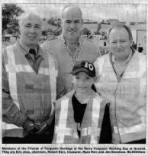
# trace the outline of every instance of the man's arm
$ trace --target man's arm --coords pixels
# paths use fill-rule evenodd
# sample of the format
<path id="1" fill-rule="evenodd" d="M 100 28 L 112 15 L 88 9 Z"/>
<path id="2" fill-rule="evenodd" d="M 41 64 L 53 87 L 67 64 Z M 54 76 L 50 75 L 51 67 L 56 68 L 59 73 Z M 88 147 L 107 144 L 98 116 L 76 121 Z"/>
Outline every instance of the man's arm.
<path id="1" fill-rule="evenodd" d="M 25 126 L 27 121 L 28 123 L 28 119 L 26 115 L 22 113 L 13 101 L 13 100 L 10 93 L 8 78 L 8 75 L 6 71 L 5 64 L 5 58 L 3 54 L 2 59 L 2 120 L 7 123 L 15 124 L 15 125 L 20 127 L 24 126 L 25 123 Z"/>

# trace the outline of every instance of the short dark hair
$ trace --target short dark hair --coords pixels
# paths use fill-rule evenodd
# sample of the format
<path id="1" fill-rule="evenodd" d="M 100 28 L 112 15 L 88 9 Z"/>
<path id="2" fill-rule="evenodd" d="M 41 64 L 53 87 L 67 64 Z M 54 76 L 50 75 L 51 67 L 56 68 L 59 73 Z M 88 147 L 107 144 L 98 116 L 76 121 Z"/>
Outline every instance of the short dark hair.
<path id="1" fill-rule="evenodd" d="M 70 4 L 68 4 L 64 6 L 61 13 L 61 18 L 65 17 L 64 16 L 64 13 L 65 9 L 70 8 L 77 8 L 80 12 L 82 18 L 82 12 L 79 6 L 72 4 L 74 5 Z"/>
<path id="2" fill-rule="evenodd" d="M 112 29 L 119 28 L 123 28 L 128 32 L 129 38 L 132 42 L 133 40 L 133 38 L 131 30 L 127 25 L 121 23 L 117 23 L 113 25 L 112 26 L 109 30 L 108 33 L 108 38 L 109 40 L 110 31 L 111 33 Z"/>

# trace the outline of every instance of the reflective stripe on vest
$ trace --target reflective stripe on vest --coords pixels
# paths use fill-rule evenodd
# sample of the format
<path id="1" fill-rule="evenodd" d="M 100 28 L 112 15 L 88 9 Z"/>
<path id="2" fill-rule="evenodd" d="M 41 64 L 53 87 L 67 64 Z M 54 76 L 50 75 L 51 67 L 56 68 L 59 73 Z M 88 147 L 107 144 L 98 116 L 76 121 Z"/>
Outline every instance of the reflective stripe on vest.
<path id="1" fill-rule="evenodd" d="M 125 135 L 131 133 L 142 132 L 146 129 L 145 120 L 145 113 L 144 109 L 138 109 L 137 112 L 139 115 L 141 119 L 141 124 L 136 125 L 128 127 L 119 128 L 119 129 L 116 127 L 114 127 L 114 132 L 117 133 L 115 134 L 120 133 L 120 135 Z M 146 65 L 145 67 L 145 62 L 142 61 L 144 60 L 139 59 L 139 66 L 140 68 L 138 72 L 137 71 L 129 72 L 128 73 L 126 76 L 126 78 L 131 78 L 135 77 L 133 78 L 138 77 L 136 78 L 140 77 L 140 82 L 139 84 L 140 88 L 139 86 L 140 93 L 143 92 L 144 89 L 146 85 L 146 80 L 144 76 L 143 76 L 145 73 Z M 140 101 L 138 102 L 143 102 L 144 104 L 144 101 L 141 101 L 141 99 L 139 99 Z"/>
<path id="2" fill-rule="evenodd" d="M 132 63 L 131 65 L 129 61 L 129 64 L 124 74 L 121 82 L 119 82 L 119 85 L 126 81 L 123 80 L 130 79 L 132 80 L 126 82 L 131 83 L 133 78 L 138 80 L 140 82 L 134 85 L 138 85 L 138 91 L 136 88 L 135 92 L 137 92 L 137 97 L 135 97 L 137 101 L 136 100 L 137 105 L 140 104 L 140 108 L 137 109 L 136 112 L 138 115 L 138 119 L 140 115 L 141 124 L 135 125 L 134 121 L 133 123 L 132 121 L 130 127 L 122 127 L 124 128 L 118 127 L 114 127 L 114 131 L 116 134 L 120 133 L 121 137 L 130 134 L 131 136 L 134 134 L 142 133 L 144 132 L 146 127 L 145 124 L 145 119 L 146 121 L 145 114 L 145 110 L 143 106 L 145 105 L 146 101 L 144 93 L 146 88 L 146 80 L 145 76 L 146 72 L 146 67 L 145 60 L 140 56 L 141 57 L 139 60 L 139 56 L 135 56 L 140 54 L 136 53 L 133 56 L 132 60 L 131 58 Z M 107 57 L 103 57 L 96 62 L 96 65 L 98 69 L 103 68 L 104 65 L 108 64 L 108 69 L 104 68 L 104 70 L 98 70 L 103 72 L 100 73 L 101 76 L 105 74 L 106 78 L 108 77 L 106 76 L 110 76 L 112 81 L 113 81 L 115 88 L 116 86 L 116 79 L 113 79 L 114 75 L 111 70 L 112 67 L 111 66 L 109 63 L 109 56 Z M 114 102 L 113 98 L 116 98 L 118 105 L 118 101 L 121 104 L 122 100 L 124 101 L 125 100 L 126 102 L 126 97 L 129 97 L 125 93 L 124 98 L 123 97 L 123 91 L 122 93 L 122 97 L 124 99 L 120 99 L 121 98 L 117 96 L 118 94 L 114 97 L 114 94 L 107 95 L 110 100 Z M 106 81 L 105 83 L 104 79 L 101 79 L 101 77 L 98 83 L 98 86 L 104 83 L 104 84 L 106 85 L 103 89 L 103 85 L 101 89 L 105 92 L 104 93 L 108 93 L 105 89 L 111 91 L 108 89 L 113 89 L 108 87 L 109 86 L 105 84 L 110 84 L 108 82 L 113 83 L 110 81 Z M 131 103 L 131 107 L 129 106 L 130 107 L 126 109 L 132 109 L 132 105 L 136 106 L 135 105 L 135 103 L 131 101 L 129 101 Z M 138 65 L 139 69 L 135 68 L 134 64 Z M 128 90 L 128 85 L 127 87 L 125 90 L 126 92 L 126 89 Z M 130 92 L 132 93 L 130 94 L 134 94 L 134 92 Z M 103 65 L 103 62 L 105 63 L 107 63 Z M 124 122 L 123 121 L 123 126 L 124 124 Z M 129 122 L 127 121 L 125 121 L 125 122 Z M 126 117 L 126 112 L 125 115 Z M 132 90 L 134 91 L 134 89 Z M 112 118 L 111 120 L 113 120 Z M 136 139 L 135 137 L 134 139 Z M 105 61 L 102 61 L 103 60 Z M 108 72 L 109 71 L 111 72 Z M 119 91 L 120 93 L 120 90 Z M 124 117 L 124 114 L 123 115 Z"/>
<path id="3" fill-rule="evenodd" d="M 15 103 L 18 108 L 19 110 L 20 108 L 19 102 L 18 100 L 17 91 L 16 76 L 16 71 L 14 72 L 11 72 L 14 71 L 15 70 L 11 68 L 13 68 L 15 65 L 15 57 L 13 51 L 13 47 L 11 46 L 6 48 L 8 49 L 6 50 L 8 58 L 8 65 L 6 65 L 6 70 L 8 73 L 8 77 L 9 85 L 10 93 L 14 103 Z M 16 134 L 18 135 L 22 134 L 23 137 L 23 132 L 22 128 L 21 128 L 13 124 L 4 123 L 3 121 L 2 125 L 3 133 L 3 137 L 6 136 L 7 136 L 7 130 L 10 130 L 21 129 L 20 130 L 20 134 Z M 17 69 L 19 69 L 18 67 Z M 12 69 L 12 70 L 12 71 L 10 70 Z"/>
<path id="4" fill-rule="evenodd" d="M 61 108 L 59 118 L 59 124 L 60 125 L 56 126 L 55 130 L 56 128 L 55 133 L 57 134 L 56 143 L 62 143 L 60 144 L 64 143 L 64 139 L 65 135 L 73 136 L 74 138 L 76 137 L 78 138 L 76 134 L 75 136 L 75 132 L 70 128 L 67 128 L 66 125 L 68 113 L 68 108 L 69 100 L 70 99 L 66 98 L 65 99 L 61 101 Z"/>
<path id="5" fill-rule="evenodd" d="M 16 73 L 18 71 L 14 71 L 14 69 L 12 69 L 12 68 L 16 66 L 15 63 L 15 58 L 13 48 L 13 46 L 9 46 L 11 47 L 7 47 L 7 51 L 8 65 L 6 65 L 6 70 L 8 73 L 8 77 L 10 92 L 11 96 L 13 100 L 13 101 L 20 110 L 20 107 L 18 99 L 17 88 Z M 19 69 L 20 68 L 15 68 L 15 69 Z"/>
<path id="6" fill-rule="evenodd" d="M 13 46 L 8 46 L 6 52 L 7 52 L 8 64 L 6 66 L 6 70 L 8 74 L 8 79 L 9 83 L 10 93 L 14 103 L 15 103 L 19 110 L 20 108 L 20 107 L 18 99 L 17 88 L 16 73 L 19 72 L 24 72 L 22 71 L 29 72 L 34 72 L 30 65 L 16 65 L 15 61 L 15 57 L 13 49 Z M 56 97 L 56 84 L 57 70 L 56 70 L 54 61 L 49 56 L 49 69 L 47 68 L 42 68 L 42 66 L 39 70 L 39 74 L 49 75 L 49 81 L 51 88 L 51 100 L 52 104 L 51 113 L 52 114 L 54 108 L 53 105 L 53 101 L 55 101 Z M 14 124 L 5 124 L 4 129 L 7 129 L 7 125 L 8 127 L 12 127 L 12 130 L 15 126 L 15 128 L 18 126 L 12 125 Z M 20 127 L 17 128 L 21 129 L 20 128 Z"/>
<path id="7" fill-rule="evenodd" d="M 98 143 L 97 135 L 98 137 L 100 134 L 100 128 L 97 127 L 99 127 L 98 123 L 99 125 L 100 110 L 100 102 L 101 104 L 100 98 L 95 98 L 93 99 L 92 108 L 92 120 L 91 127 L 86 128 L 82 129 L 82 133 L 81 135 L 83 136 L 90 135 L 91 138 L 90 141 L 91 144 L 95 144 Z"/>
<path id="8" fill-rule="evenodd" d="M 87 127 L 89 128 L 83 128 L 81 132 L 82 134 L 82 136 L 90 136 L 91 137 L 90 142 L 90 144 L 97 144 L 98 142 L 98 138 L 100 135 L 100 128 L 94 127 L 96 128 L 92 127 Z"/>
<path id="9" fill-rule="evenodd" d="M 57 134 L 57 138 L 56 143 L 64 143 L 64 136 L 71 136 L 76 139 L 79 139 L 78 135 L 76 130 L 69 128 L 66 127 L 67 120 L 68 114 L 68 110 L 69 100 L 71 99 L 66 98 L 61 101 L 61 108 L 59 118 L 59 122 L 58 120 L 59 125 L 55 127 L 55 133 Z M 92 118 L 91 127 L 83 128 L 81 130 L 81 136 L 86 136 L 90 135 L 91 138 L 90 143 L 93 144 L 97 144 L 98 142 L 98 137 L 100 134 L 99 122 L 100 110 L 100 106 L 101 100 L 99 98 L 95 98 L 93 99 L 92 108 L 92 114 L 91 112 Z"/>
<path id="10" fill-rule="evenodd" d="M 11 93 L 15 93 L 15 95 L 17 95 L 16 82 L 16 73 L 18 72 L 22 72 L 24 71 L 29 72 L 33 72 L 33 70 L 30 65 L 16 65 L 15 62 L 15 58 L 13 50 L 13 47 L 11 46 L 7 48 L 8 64 L 7 66 L 6 64 L 6 70 L 8 73 L 12 73 L 9 75 L 10 81 L 9 81 L 10 83 L 9 84 L 14 86 L 12 86 L 9 88 L 13 90 L 12 91 Z M 49 57 L 48 59 L 49 65 L 49 69 L 47 68 L 42 68 L 42 66 L 39 70 L 39 74 L 48 75 L 50 75 L 50 82 L 51 90 L 51 94 L 52 100 L 51 98 L 52 103 L 55 101 L 56 97 L 56 81 L 57 73 L 58 73 L 55 67 L 55 65 L 54 60 Z M 19 109 L 19 105 L 17 101 L 17 105 Z M 12 67 L 16 67 L 14 68 L 12 70 Z M 13 70 L 13 74 L 12 72 Z M 16 97 L 15 99 L 17 99 Z"/>
<path id="11" fill-rule="evenodd" d="M 77 131 L 73 129 L 69 128 L 66 128 L 62 127 L 64 128 L 59 128 L 57 125 L 55 128 L 55 133 L 57 134 L 57 138 L 56 143 L 61 144 L 65 143 L 64 142 L 64 137 L 66 136 L 70 136 L 76 139 L 78 139 Z"/>
<path id="12" fill-rule="evenodd" d="M 17 137 L 15 136 L 20 137 L 24 136 L 23 135 L 23 128 L 21 127 L 16 126 L 16 125 L 3 122 L 2 123 L 2 136 L 5 137 Z"/>
<path id="13" fill-rule="evenodd" d="M 119 128 L 120 135 L 123 135 L 128 133 L 132 133 L 141 132 L 146 128 L 145 124 L 138 124 L 140 125 L 136 125 L 129 127 Z M 116 127 L 114 127 L 114 132 L 117 133 L 118 133 L 118 128 Z"/>
<path id="14" fill-rule="evenodd" d="M 56 99 L 56 80 L 58 73 L 58 71 L 56 69 L 54 60 L 49 57 L 48 61 L 49 63 L 49 67 L 48 72 L 49 70 L 50 80 L 49 78 L 50 82 L 51 96 L 51 106 L 52 106 L 50 115 L 52 115 L 54 108 L 54 103 Z"/>
<path id="15" fill-rule="evenodd" d="M 6 127 L 8 130 L 13 128 L 14 129 L 22 129 L 22 128 L 17 126 L 13 124 L 9 124 L 4 122 L 2 122 L 2 129 L 5 129 L 5 125 L 8 125 Z"/>

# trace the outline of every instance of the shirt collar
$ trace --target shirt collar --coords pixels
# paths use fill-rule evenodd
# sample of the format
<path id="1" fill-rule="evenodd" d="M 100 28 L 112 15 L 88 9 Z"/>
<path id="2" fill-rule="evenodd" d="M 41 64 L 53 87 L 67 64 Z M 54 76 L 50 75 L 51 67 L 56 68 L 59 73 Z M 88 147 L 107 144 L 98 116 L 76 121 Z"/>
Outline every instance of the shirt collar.
<path id="1" fill-rule="evenodd" d="M 124 62 L 124 64 L 127 64 L 130 60 L 133 55 L 133 52 L 131 52 L 128 57 Z M 115 56 L 110 53 L 111 60 L 114 64 L 115 62 Z"/>
<path id="2" fill-rule="evenodd" d="M 19 39 L 19 44 L 21 48 L 22 48 L 25 55 L 29 53 L 29 50 L 32 48 L 30 48 L 23 44 L 24 43 L 20 40 Z M 37 48 L 33 48 L 36 50 L 38 56 L 40 49 L 39 51 L 40 47 L 38 44 Z"/>
<path id="3" fill-rule="evenodd" d="M 80 48 L 82 46 L 84 39 L 81 35 L 78 41 L 79 45 Z M 64 38 L 63 34 L 59 36 L 58 39 L 62 40 L 65 45 L 66 45 L 66 42 Z"/>

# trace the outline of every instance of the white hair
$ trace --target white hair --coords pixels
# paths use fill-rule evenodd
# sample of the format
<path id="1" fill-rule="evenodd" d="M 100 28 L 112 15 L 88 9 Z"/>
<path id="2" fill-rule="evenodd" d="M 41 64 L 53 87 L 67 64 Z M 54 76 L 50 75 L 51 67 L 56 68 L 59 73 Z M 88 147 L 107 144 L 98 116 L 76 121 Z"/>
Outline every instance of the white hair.
<path id="1" fill-rule="evenodd" d="M 32 16 L 37 17 L 42 23 L 42 20 L 40 16 L 33 12 L 25 12 L 18 17 L 19 26 L 21 27 L 23 23 L 25 20 L 26 19 Z"/>

